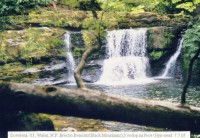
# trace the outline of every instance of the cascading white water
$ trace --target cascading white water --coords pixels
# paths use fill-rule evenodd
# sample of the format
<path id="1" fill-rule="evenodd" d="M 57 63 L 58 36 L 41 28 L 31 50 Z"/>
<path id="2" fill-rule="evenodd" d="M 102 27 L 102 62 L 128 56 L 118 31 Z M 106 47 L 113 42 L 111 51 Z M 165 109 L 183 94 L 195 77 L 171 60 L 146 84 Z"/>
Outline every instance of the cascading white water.
<path id="1" fill-rule="evenodd" d="M 135 29 L 120 30 L 108 31 L 107 40 L 107 51 L 108 59 L 104 60 L 103 71 L 99 81 L 96 83 L 111 84 L 115 84 L 113 83 L 122 84 L 127 84 L 131 83 L 135 80 L 143 80 L 147 78 L 147 72 L 149 65 L 149 61 L 147 55 L 146 57 L 147 39 L 147 31 L 145 28 Z"/>
<path id="2" fill-rule="evenodd" d="M 164 71 L 162 75 L 160 76 L 164 78 L 165 77 L 171 77 L 174 73 L 176 62 L 177 59 L 181 52 L 182 45 L 183 41 L 183 39 L 181 39 L 178 46 L 177 50 L 174 54 L 173 56 L 172 54 L 172 56 L 167 63 Z"/>
<path id="3" fill-rule="evenodd" d="M 74 73 L 75 63 L 71 50 L 71 42 L 70 33 L 68 32 L 64 34 L 64 43 L 66 47 L 67 51 L 66 53 L 67 57 L 67 67 L 68 71 L 67 76 L 67 81 L 71 83 L 75 82 L 74 75 L 73 71 Z"/>

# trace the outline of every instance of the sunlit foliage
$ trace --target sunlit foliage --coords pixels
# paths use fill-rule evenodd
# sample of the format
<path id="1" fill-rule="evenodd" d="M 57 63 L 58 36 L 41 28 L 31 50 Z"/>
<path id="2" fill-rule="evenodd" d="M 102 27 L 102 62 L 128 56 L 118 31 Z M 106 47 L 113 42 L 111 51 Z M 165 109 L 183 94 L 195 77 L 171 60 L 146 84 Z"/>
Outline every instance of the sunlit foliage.
<path id="1" fill-rule="evenodd" d="M 127 11 L 138 12 L 151 11 L 165 13 L 178 13 L 185 12 L 186 14 L 191 13 L 195 10 L 197 6 L 200 2 L 200 0 L 141 0 L 119 0 L 97 0 L 101 5 L 102 9 L 108 9 L 111 11 Z"/>
<path id="2" fill-rule="evenodd" d="M 48 4 L 49 0 L 1 0 L 0 3 L 0 16 L 3 16 L 13 14 L 20 14 L 22 13 L 27 9 L 35 7 L 39 5 L 43 5 L 43 6 Z"/>
<path id="3" fill-rule="evenodd" d="M 194 55 L 199 48 L 200 46 L 200 21 L 196 21 L 198 22 L 194 25 L 193 26 L 192 28 L 186 30 L 185 32 L 183 46 L 183 56 L 184 64 L 187 68 L 187 64 L 188 65 L 190 60 Z"/>

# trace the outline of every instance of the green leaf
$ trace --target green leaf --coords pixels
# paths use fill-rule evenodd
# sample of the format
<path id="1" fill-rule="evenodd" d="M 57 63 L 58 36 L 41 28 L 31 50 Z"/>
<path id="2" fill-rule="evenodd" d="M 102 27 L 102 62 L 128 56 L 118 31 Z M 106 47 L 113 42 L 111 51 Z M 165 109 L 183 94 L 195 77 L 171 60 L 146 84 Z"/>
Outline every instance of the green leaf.
<path id="1" fill-rule="evenodd" d="M 183 0 L 172 0 L 172 4 L 173 2 L 174 4 L 182 1 Z"/>
<path id="2" fill-rule="evenodd" d="M 175 7 L 179 9 L 184 9 L 190 12 L 193 12 L 196 8 L 195 4 L 194 6 L 192 2 L 186 2 L 181 4 L 180 4 Z"/>

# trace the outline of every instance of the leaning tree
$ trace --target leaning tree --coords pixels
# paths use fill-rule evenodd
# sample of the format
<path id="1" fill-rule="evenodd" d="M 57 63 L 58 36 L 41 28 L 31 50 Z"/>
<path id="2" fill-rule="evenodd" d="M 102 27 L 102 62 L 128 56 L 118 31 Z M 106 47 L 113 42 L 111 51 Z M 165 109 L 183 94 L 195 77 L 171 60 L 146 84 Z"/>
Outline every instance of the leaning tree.
<path id="1" fill-rule="evenodd" d="M 192 78 L 193 68 L 193 66 L 196 60 L 199 59 L 200 51 L 200 26 L 196 25 L 191 29 L 186 30 L 184 37 L 184 41 L 183 43 L 185 55 L 185 60 L 188 67 L 187 68 L 187 76 L 186 81 L 184 85 L 181 97 L 181 103 L 184 104 L 186 103 L 186 94 Z"/>

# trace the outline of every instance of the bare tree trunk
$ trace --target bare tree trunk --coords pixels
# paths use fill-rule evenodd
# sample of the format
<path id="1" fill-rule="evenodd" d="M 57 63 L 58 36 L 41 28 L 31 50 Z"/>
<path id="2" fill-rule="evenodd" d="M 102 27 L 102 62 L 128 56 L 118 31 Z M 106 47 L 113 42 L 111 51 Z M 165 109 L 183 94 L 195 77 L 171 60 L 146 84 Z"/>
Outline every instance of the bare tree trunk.
<path id="1" fill-rule="evenodd" d="M 184 85 L 181 97 L 181 104 L 185 104 L 186 102 L 186 96 L 187 90 L 190 84 L 192 75 L 192 70 L 194 61 L 197 59 L 200 53 L 200 47 L 194 56 L 190 61 L 188 70 L 187 77 L 186 81 Z"/>
<path id="2" fill-rule="evenodd" d="M 87 58 L 94 52 L 98 51 L 101 47 L 102 44 L 101 39 L 101 29 L 100 29 L 103 17 L 104 12 L 102 12 L 101 18 L 99 23 L 98 30 L 98 34 L 97 38 L 98 40 L 98 44 L 96 46 L 92 46 L 86 50 L 83 54 L 81 58 L 81 60 L 78 65 L 75 69 L 74 71 L 74 75 L 76 82 L 76 83 L 78 87 L 79 88 L 83 89 L 86 88 L 86 87 L 81 77 L 81 74 L 86 62 Z M 96 16 L 95 19 L 97 19 Z"/>
<path id="3" fill-rule="evenodd" d="M 74 75 L 76 82 L 77 86 L 80 88 L 86 88 L 86 87 L 81 77 L 81 73 L 85 65 L 87 58 L 95 51 L 99 49 L 99 48 L 98 44 L 97 46 L 91 47 L 84 52 L 81 58 L 81 60 L 78 65 L 75 69 L 74 71 Z"/>
<path id="4" fill-rule="evenodd" d="M 90 0 L 90 4 L 92 13 L 94 18 L 98 19 L 97 13 L 96 12 L 96 8 L 92 6 L 96 5 L 95 4 L 95 1 L 97 0 Z"/>
<path id="5" fill-rule="evenodd" d="M 200 133 L 200 107 L 186 106 L 176 103 L 172 103 L 160 101 L 145 100 L 133 98 L 124 97 L 108 94 L 102 93 L 97 91 L 80 89 L 76 90 L 71 90 L 57 87 L 49 86 L 36 86 L 28 84 L 8 83 L 0 83 L 0 109 L 1 113 L 7 113 L 16 111 L 20 111 L 40 113 L 56 114 L 86 118 L 90 118 L 108 120 L 123 122 L 132 123 L 143 125 L 166 128 L 176 130 L 185 130 L 190 131 L 196 133 Z"/>

